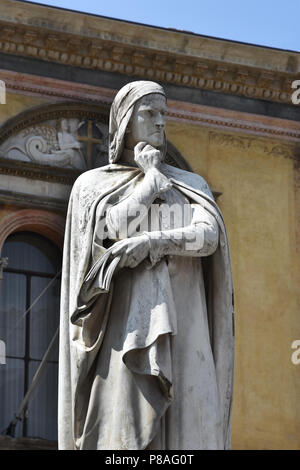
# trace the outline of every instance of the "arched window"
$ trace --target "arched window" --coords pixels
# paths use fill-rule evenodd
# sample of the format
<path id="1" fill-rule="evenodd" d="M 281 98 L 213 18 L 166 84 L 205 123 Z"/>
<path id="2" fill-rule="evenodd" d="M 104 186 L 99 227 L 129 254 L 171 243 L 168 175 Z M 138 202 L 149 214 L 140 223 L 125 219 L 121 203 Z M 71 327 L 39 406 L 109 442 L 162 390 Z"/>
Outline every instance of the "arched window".
<path id="1" fill-rule="evenodd" d="M 59 321 L 60 276 L 61 264 L 61 252 L 55 245 L 46 238 L 36 233 L 30 232 L 18 232 L 8 236 L 0 256 L 8 258 L 8 267 L 4 270 L 0 296 L 0 337 L 6 344 L 6 364 L 0 366 L 0 425 L 1 431 L 7 427 L 17 411 L 37 369 L 58 327 Z M 25 419 L 17 425 L 15 437 L 38 437 L 50 440 L 57 440 L 57 393 L 58 359 L 58 344 L 56 344 L 35 391 L 29 403 Z"/>

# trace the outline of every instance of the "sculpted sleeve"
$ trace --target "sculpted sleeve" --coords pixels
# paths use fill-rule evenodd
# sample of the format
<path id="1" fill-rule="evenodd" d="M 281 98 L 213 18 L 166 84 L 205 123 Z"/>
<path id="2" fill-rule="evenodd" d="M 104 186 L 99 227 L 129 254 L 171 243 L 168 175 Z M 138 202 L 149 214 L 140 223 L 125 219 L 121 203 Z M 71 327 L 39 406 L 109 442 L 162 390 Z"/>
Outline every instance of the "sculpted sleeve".
<path id="1" fill-rule="evenodd" d="M 188 256 L 195 256 L 199 257 L 208 256 L 214 253 L 217 248 L 219 240 L 219 231 L 218 224 L 215 218 L 202 207 L 198 204 L 190 204 L 193 211 L 193 217 L 191 223 L 187 226 L 169 230 L 153 231 L 143 232 L 148 236 L 150 247 L 150 260 L 153 265 L 157 263 L 161 258 L 167 255 Z"/>

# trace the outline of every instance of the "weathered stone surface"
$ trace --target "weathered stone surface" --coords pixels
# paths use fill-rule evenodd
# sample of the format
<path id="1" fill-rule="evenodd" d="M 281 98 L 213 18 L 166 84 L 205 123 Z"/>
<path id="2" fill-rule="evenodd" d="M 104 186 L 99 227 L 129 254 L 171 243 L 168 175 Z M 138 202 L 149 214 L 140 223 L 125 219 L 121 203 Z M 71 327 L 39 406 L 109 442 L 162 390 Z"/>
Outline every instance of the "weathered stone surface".
<path id="1" fill-rule="evenodd" d="M 149 79 L 149 78 L 180 86 L 209 90 L 216 92 L 290 104 L 291 83 L 300 72 L 299 53 L 290 52 L 261 47 L 254 50 L 254 46 L 171 30 L 157 28 L 68 11 L 67 20 L 63 23 L 60 11 L 39 5 L 16 4 L 10 0 L 2 0 L 0 19 L 1 24 L 0 37 L 0 51 L 7 53 L 37 58 L 41 61 L 47 61 L 95 70 L 100 70 Z"/>
<path id="2" fill-rule="evenodd" d="M 112 104 L 110 116 L 109 165 L 82 174 L 73 187 L 68 212 L 63 264 L 60 339 L 59 413 L 59 449 L 223 449 L 231 447 L 231 407 L 233 380 L 233 292 L 228 244 L 223 219 L 206 182 L 198 175 L 171 166 L 164 162 L 166 154 L 165 118 L 166 100 L 163 88 L 154 82 L 132 82 L 121 89 Z M 176 210 L 169 219 L 157 209 L 157 203 L 167 209 Z M 143 213 L 142 219 L 131 216 Z M 214 280 L 209 282 L 208 271 Z M 206 270 L 203 259 L 208 259 Z"/>

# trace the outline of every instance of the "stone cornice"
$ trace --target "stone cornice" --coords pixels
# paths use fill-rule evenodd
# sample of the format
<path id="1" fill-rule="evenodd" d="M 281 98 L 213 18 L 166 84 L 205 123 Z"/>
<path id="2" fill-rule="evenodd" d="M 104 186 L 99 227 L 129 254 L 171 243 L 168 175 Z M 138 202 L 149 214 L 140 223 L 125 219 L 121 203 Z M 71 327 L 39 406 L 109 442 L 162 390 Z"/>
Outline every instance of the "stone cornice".
<path id="1" fill-rule="evenodd" d="M 291 104 L 291 82 L 300 77 L 300 55 L 296 53 L 271 49 L 208 38 L 201 36 L 139 25 L 67 11 L 68 22 L 62 23 L 60 10 L 6 0 L 2 0 L 0 19 L 0 52 L 35 58 L 43 61 L 47 61 L 84 68 L 124 74 L 129 76 L 155 80 L 177 85 L 264 100 Z"/>
<path id="2" fill-rule="evenodd" d="M 45 98 L 49 100 L 53 99 L 55 102 L 68 100 L 75 101 L 79 101 L 89 103 L 95 103 L 98 105 L 110 106 L 118 90 L 106 88 L 68 81 L 55 79 L 52 78 L 6 70 L 0 68 L 0 80 L 5 82 L 7 92 L 18 93 Z"/>
<path id="3" fill-rule="evenodd" d="M 230 110 L 173 100 L 168 100 L 167 120 L 183 122 L 208 127 L 242 133 L 275 138 L 300 143 L 300 122 Z M 0 69 L 0 79 L 4 81 L 8 92 L 18 93 L 46 98 L 57 103 L 61 101 L 66 102 L 66 100 L 84 102 L 75 106 L 76 113 L 81 106 L 88 115 L 92 112 L 103 110 L 103 115 L 108 116 L 109 109 L 117 90 L 43 77 Z M 9 137 L 9 133 L 4 136 L 3 131 L 9 130 L 9 122 L 0 129 L 0 142 Z M 72 116 L 74 103 L 70 107 L 69 112 Z M 15 131 L 16 122 L 14 117 L 13 130 Z M 38 113 L 35 119 L 42 119 Z M 34 116 L 30 115 L 30 120 L 34 120 Z M 23 123 L 23 116 L 19 118 Z M 57 112 L 60 107 L 55 107 Z"/>
<path id="4" fill-rule="evenodd" d="M 168 100 L 168 109 L 167 116 L 170 121 L 188 122 L 191 124 L 196 124 L 202 126 L 207 127 L 245 134 L 250 134 L 254 136 L 268 137 L 290 142 L 300 143 L 300 122 L 260 115 L 222 109 L 214 107 L 209 107 L 202 105 L 197 105 L 189 103 Z"/>
<path id="5" fill-rule="evenodd" d="M 34 195 L 21 193 L 14 191 L 9 191 L 0 189 L 0 205 L 20 206 L 26 208 L 30 207 L 31 208 L 43 209 L 62 212 L 65 213 L 67 209 L 68 200 L 64 200 L 47 197 L 36 196 Z"/>
<path id="6" fill-rule="evenodd" d="M 4 158 L 0 158 L 0 174 L 16 176 L 45 181 L 50 182 L 58 183 L 66 185 L 72 185 L 81 172 L 67 169 L 60 169 L 56 167 L 52 167 L 44 165 L 37 164 L 29 162 L 22 162 L 14 160 L 8 160 Z"/>
<path id="7" fill-rule="evenodd" d="M 50 35 L 59 32 L 80 36 L 91 41 L 97 39 L 139 48 L 145 48 L 167 53 L 195 57 L 199 59 L 206 59 L 256 67 L 266 70 L 295 73 L 300 72 L 300 58 L 297 52 L 289 51 L 237 42 L 195 34 L 190 32 L 152 26 L 78 12 L 62 8 L 51 7 L 13 0 L 1 0 L 0 20 L 16 25 L 41 28 Z"/>

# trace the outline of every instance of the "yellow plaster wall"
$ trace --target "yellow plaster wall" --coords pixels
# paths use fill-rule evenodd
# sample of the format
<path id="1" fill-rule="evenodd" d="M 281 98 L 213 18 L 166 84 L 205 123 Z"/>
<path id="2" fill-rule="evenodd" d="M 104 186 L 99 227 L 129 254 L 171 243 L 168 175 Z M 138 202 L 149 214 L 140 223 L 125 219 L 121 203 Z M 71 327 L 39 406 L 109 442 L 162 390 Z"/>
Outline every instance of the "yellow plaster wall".
<path id="1" fill-rule="evenodd" d="M 20 113 L 30 108 L 47 102 L 47 100 L 30 96 L 8 92 L 6 94 L 6 104 L 0 104 L 0 125 L 4 124 L 7 120 L 16 116 Z M 2 222 L 2 220 L 13 212 L 20 210 L 20 207 L 18 207 L 7 205 L 3 205 L 0 209 L 0 225 Z"/>
<path id="2" fill-rule="evenodd" d="M 37 98 L 32 96 L 26 96 L 21 94 L 17 94 L 8 92 L 6 94 L 6 104 L 0 104 L 0 125 L 3 124 L 6 120 L 15 116 L 21 112 L 26 110 L 31 107 L 46 103 L 47 103 L 47 100 L 41 98 Z"/>
<path id="3" fill-rule="evenodd" d="M 213 135 L 230 135 L 221 131 L 169 121 L 167 128 L 168 138 L 186 158 L 194 170 L 205 178 L 213 189 L 223 193 L 218 202 L 224 216 L 228 231 L 232 258 L 235 290 L 236 334 L 235 384 L 233 416 L 233 449 L 300 449 L 300 367 L 291 363 L 291 342 L 300 338 L 299 303 L 299 259 L 296 252 L 295 222 L 297 210 L 295 206 L 294 183 L 294 163 L 291 157 L 270 154 L 270 150 L 281 143 L 270 139 L 252 138 L 249 148 L 244 148 L 238 137 L 247 138 L 241 134 L 232 134 L 232 143 L 218 143 L 209 136 Z"/>

